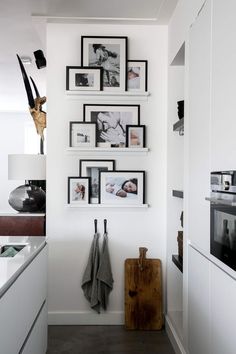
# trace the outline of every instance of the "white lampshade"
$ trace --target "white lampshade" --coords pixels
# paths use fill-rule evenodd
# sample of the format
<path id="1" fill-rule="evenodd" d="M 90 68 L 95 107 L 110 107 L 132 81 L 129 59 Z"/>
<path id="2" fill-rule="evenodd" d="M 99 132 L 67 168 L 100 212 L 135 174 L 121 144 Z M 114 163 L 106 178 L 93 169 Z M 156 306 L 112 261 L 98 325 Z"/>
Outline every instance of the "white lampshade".
<path id="1" fill-rule="evenodd" d="M 46 155 L 38 154 L 39 155 L 33 154 L 12 154 L 8 156 L 8 179 L 15 180 L 46 180 Z"/>

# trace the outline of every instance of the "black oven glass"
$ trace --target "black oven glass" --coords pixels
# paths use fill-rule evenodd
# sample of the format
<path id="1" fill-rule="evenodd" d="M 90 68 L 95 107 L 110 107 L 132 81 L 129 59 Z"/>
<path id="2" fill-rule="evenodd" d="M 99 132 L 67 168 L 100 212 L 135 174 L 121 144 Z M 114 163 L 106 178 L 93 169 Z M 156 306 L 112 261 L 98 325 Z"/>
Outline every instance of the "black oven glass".
<path id="1" fill-rule="evenodd" d="M 236 270 L 236 206 L 221 205 L 217 205 L 211 202 L 211 245 L 210 250 L 212 254 L 233 269 Z"/>

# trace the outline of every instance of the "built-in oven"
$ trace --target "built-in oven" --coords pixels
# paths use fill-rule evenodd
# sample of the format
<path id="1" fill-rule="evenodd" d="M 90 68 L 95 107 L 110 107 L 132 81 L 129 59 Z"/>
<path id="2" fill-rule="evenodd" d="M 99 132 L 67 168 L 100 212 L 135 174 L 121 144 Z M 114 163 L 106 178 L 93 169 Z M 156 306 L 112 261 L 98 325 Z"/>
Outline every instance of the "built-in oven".
<path id="1" fill-rule="evenodd" d="M 220 172 L 211 172 L 211 195 L 209 199 L 211 203 L 210 224 L 210 253 L 227 265 L 236 271 L 236 171 L 220 171 Z"/>

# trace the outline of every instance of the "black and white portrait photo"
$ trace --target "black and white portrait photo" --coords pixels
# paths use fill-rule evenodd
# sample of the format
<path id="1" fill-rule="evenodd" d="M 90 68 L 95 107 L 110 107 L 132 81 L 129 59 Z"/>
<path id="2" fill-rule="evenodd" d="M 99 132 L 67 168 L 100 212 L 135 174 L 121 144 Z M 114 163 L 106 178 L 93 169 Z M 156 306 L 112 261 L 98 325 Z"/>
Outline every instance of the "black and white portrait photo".
<path id="1" fill-rule="evenodd" d="M 106 105 L 93 105 L 84 105 L 84 112 L 86 121 L 90 121 L 96 123 L 96 127 L 97 131 L 96 138 L 97 145 L 100 146 L 105 143 L 109 143 L 111 147 L 126 147 L 126 125 L 139 125 L 139 105 Z"/>
<path id="2" fill-rule="evenodd" d="M 75 86 L 88 86 L 92 87 L 94 84 L 94 76 L 93 74 L 81 73 L 76 73 L 75 76 Z"/>
<path id="3" fill-rule="evenodd" d="M 71 91 L 98 91 L 102 90 L 103 71 L 102 67 L 83 67 L 71 66 L 67 66 L 66 69 L 66 90 Z"/>
<path id="4" fill-rule="evenodd" d="M 79 177 L 68 177 L 68 204 L 87 204 L 89 203 L 90 193 L 89 186 L 90 178 L 88 177 L 81 178 Z"/>
<path id="5" fill-rule="evenodd" d="M 96 141 L 96 125 L 88 122 L 89 123 L 79 122 L 70 122 L 70 147 L 95 147 Z"/>
<path id="6" fill-rule="evenodd" d="M 103 86 L 108 87 L 112 86 L 119 87 L 120 85 L 120 46 L 115 44 L 109 44 L 105 45 L 98 43 L 100 44 L 89 44 L 89 66 L 103 66 Z"/>
<path id="7" fill-rule="evenodd" d="M 82 56 L 81 60 L 84 66 L 85 65 L 96 67 L 102 67 L 103 71 L 103 86 L 104 90 L 119 90 L 117 91 L 125 90 L 127 85 L 126 80 L 127 75 L 126 71 L 127 43 L 127 37 L 88 37 L 82 36 Z"/>
<path id="8" fill-rule="evenodd" d="M 80 176 L 86 176 L 90 177 L 91 185 L 91 189 L 90 187 L 91 192 L 90 197 L 90 201 L 93 205 L 94 204 L 98 203 L 99 191 L 99 177 L 100 171 L 113 171 L 115 168 L 115 160 L 80 160 L 80 166 L 79 168 L 80 172 Z"/>

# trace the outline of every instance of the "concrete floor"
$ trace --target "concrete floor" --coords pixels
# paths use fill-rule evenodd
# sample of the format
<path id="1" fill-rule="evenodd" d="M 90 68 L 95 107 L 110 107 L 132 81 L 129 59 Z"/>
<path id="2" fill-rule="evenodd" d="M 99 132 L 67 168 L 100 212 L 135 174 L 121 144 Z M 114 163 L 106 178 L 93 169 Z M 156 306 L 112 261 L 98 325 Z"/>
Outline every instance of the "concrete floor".
<path id="1" fill-rule="evenodd" d="M 47 354 L 174 354 L 174 351 L 172 347 L 165 331 L 126 331 L 123 326 L 49 326 L 48 339 L 48 349 Z"/>

